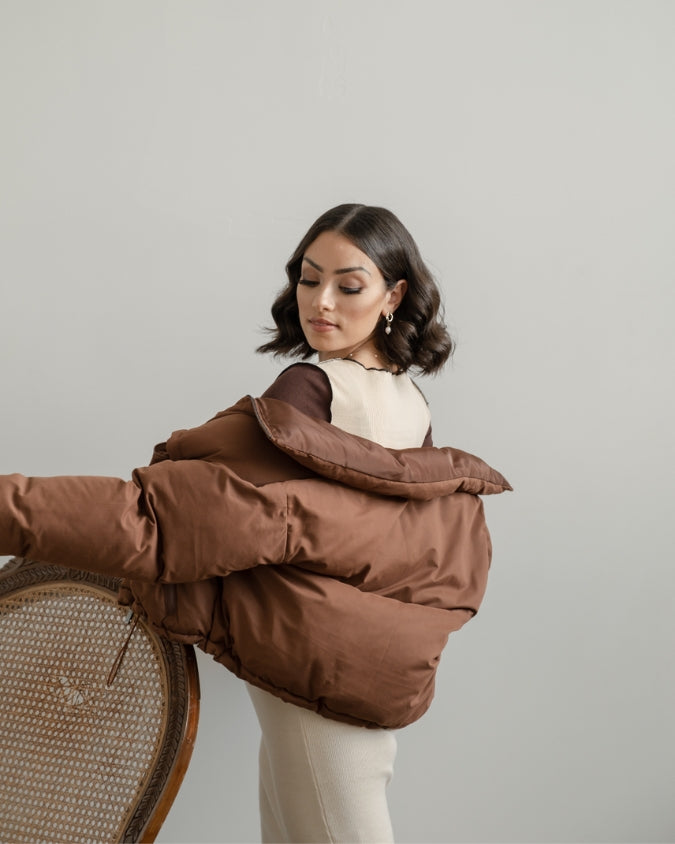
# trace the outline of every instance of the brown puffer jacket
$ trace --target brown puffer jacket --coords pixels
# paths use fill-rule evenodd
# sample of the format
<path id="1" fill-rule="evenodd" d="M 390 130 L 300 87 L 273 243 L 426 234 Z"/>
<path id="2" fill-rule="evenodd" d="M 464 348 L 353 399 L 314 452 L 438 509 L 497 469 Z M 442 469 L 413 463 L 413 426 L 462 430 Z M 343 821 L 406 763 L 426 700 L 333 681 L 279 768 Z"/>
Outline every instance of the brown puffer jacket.
<path id="1" fill-rule="evenodd" d="M 127 578 L 119 597 L 167 637 L 199 646 L 238 676 L 285 699 L 335 719 L 370 726 L 399 728 L 421 717 L 432 700 L 436 667 L 448 636 L 476 613 L 485 589 L 492 550 L 479 495 L 511 489 L 503 477 L 478 458 L 451 448 L 388 449 L 305 415 L 284 401 L 247 397 L 198 428 L 177 432 L 157 450 L 150 466 L 134 470 L 131 481 L 99 477 L 26 478 L 20 475 L 0 476 L 0 552 Z"/>

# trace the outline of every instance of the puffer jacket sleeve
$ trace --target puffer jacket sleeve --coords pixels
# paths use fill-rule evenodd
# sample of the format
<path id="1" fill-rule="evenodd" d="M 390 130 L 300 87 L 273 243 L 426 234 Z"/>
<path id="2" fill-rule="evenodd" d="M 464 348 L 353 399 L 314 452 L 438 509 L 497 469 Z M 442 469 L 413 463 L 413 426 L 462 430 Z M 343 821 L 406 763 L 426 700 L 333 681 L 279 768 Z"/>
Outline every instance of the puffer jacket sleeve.
<path id="1" fill-rule="evenodd" d="M 194 582 L 260 566 L 292 564 L 321 574 L 340 577 L 366 588 L 378 588 L 406 579 L 411 560 L 427 557 L 428 565 L 441 570 L 445 560 L 466 555 L 473 561 L 472 547 L 482 540 L 483 523 L 480 501 L 475 496 L 462 494 L 421 501 L 381 496 L 320 478 L 284 481 L 256 487 L 222 465 L 201 460 L 165 461 L 134 471 L 132 481 L 102 477 L 71 477 L 29 478 L 19 475 L 0 476 L 0 552 L 138 581 L 173 583 Z M 428 517 L 428 527 L 420 534 L 419 526 Z M 447 529 L 456 522 L 462 530 Z"/>
<path id="2" fill-rule="evenodd" d="M 97 476 L 27 477 L 17 474 L 0 476 L 0 553 L 146 582 L 189 582 L 250 566 L 283 561 L 286 543 L 286 508 L 284 491 L 277 485 L 262 491 L 243 481 L 225 467 L 201 461 L 182 461 L 178 464 L 167 460 L 134 472 L 132 481 Z"/>

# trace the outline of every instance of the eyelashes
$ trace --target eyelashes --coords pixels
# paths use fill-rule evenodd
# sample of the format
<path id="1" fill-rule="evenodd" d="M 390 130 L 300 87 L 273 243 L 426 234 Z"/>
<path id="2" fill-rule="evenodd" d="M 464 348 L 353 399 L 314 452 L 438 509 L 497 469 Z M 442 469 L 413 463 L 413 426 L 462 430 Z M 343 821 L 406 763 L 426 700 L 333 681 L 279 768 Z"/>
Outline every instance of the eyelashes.
<path id="1" fill-rule="evenodd" d="M 359 294 L 363 288 L 358 288 L 346 287 L 341 286 L 339 289 L 345 294 L 350 295 Z M 315 287 L 320 283 L 316 281 L 300 278 L 297 284 L 310 287 Z"/>

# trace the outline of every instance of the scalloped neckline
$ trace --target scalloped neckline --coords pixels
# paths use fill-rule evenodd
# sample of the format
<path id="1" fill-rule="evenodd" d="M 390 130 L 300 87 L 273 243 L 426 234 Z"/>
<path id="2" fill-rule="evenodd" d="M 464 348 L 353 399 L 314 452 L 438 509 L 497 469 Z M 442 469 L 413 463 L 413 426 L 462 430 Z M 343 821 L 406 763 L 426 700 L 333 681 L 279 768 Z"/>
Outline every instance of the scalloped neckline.
<path id="1" fill-rule="evenodd" d="M 384 372 L 388 374 L 395 375 L 403 374 L 401 371 L 396 372 L 382 367 L 367 367 L 358 360 L 351 358 L 334 357 L 322 361 L 318 361 L 318 364 L 327 363 L 335 361 L 342 361 L 356 364 L 366 371 L 371 371 Z"/>

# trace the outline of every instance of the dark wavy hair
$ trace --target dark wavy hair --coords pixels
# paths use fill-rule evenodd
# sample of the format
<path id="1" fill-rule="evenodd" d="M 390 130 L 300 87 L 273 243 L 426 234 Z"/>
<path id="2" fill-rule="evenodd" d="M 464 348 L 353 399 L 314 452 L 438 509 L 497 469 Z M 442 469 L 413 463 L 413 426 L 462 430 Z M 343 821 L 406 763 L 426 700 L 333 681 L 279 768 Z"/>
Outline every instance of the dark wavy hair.
<path id="1" fill-rule="evenodd" d="M 454 344 L 443 322 L 440 291 L 431 273 L 423 261 L 417 246 L 409 232 L 393 213 L 384 208 L 359 204 L 342 204 L 322 214 L 313 224 L 298 245 L 286 266 L 288 281 L 273 303 L 271 311 L 276 327 L 267 330 L 274 335 L 270 341 L 257 348 L 258 352 L 309 358 L 315 352 L 306 341 L 300 323 L 295 289 L 301 276 L 301 263 L 306 250 L 321 233 L 329 231 L 341 234 L 371 259 L 383 276 L 387 289 L 393 288 L 399 279 L 407 280 L 407 290 L 396 311 L 390 334 L 384 334 L 385 320 L 379 320 L 375 330 L 375 340 L 378 350 L 403 373 L 411 367 L 423 374 L 433 374 L 440 370 L 454 350 Z"/>

